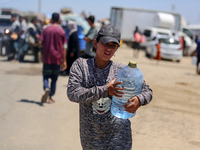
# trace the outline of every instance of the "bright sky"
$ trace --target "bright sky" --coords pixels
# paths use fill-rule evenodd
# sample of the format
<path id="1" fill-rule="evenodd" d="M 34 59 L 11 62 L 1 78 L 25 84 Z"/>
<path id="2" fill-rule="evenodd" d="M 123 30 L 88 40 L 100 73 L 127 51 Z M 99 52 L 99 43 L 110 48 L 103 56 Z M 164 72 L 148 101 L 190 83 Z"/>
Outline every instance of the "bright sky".
<path id="1" fill-rule="evenodd" d="M 41 12 L 47 14 L 54 12 L 60 12 L 60 9 L 64 7 L 68 7 L 72 9 L 74 13 L 80 14 L 83 11 L 85 11 L 86 15 L 90 14 L 95 15 L 97 20 L 101 19 L 102 18 L 109 18 L 110 16 L 110 8 L 113 6 L 117 7 L 134 8 L 140 8 L 154 10 L 168 11 L 172 11 L 181 14 L 186 20 L 189 24 L 200 24 L 200 0 L 136 0 L 82 0 L 41 0 Z M 17 9 L 21 11 L 32 11 L 37 12 L 38 10 L 38 4 L 39 0 L 0 0 L 0 8 L 13 8 Z"/>

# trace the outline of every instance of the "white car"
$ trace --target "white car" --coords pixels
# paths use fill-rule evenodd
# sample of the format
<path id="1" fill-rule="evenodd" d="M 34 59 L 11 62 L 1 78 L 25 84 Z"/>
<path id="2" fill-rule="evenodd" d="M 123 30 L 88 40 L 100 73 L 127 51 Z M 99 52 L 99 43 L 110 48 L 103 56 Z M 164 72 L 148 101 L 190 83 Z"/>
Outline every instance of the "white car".
<path id="1" fill-rule="evenodd" d="M 161 39 L 162 43 L 161 44 L 161 58 L 164 59 L 168 59 L 178 61 L 179 63 L 183 56 L 183 52 L 182 47 L 180 43 L 178 38 L 174 37 L 171 37 L 167 35 L 158 35 L 151 40 L 147 42 L 146 50 L 146 54 L 147 56 L 155 58 L 157 55 L 157 49 L 156 45 L 158 44 L 158 40 Z"/>

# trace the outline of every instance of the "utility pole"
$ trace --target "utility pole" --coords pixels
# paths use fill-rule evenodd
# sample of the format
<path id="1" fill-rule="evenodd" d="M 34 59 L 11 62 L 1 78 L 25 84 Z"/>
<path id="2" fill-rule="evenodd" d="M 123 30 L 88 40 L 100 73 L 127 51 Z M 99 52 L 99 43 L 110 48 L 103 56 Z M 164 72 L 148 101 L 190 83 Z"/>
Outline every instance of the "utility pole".
<path id="1" fill-rule="evenodd" d="M 175 5 L 173 3 L 171 6 L 172 12 L 176 11 L 175 10 Z"/>
<path id="2" fill-rule="evenodd" d="M 198 22 L 196 23 L 200 24 L 200 13 L 198 17 Z"/>
<path id="3" fill-rule="evenodd" d="M 41 13 L 41 0 L 38 0 L 38 13 Z"/>

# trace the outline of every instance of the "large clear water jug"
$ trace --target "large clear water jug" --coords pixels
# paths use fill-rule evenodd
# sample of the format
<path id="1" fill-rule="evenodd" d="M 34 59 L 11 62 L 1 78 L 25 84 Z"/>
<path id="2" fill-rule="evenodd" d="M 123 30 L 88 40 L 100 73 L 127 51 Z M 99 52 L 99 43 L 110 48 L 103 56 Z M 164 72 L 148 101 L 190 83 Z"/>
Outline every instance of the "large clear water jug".
<path id="1" fill-rule="evenodd" d="M 141 71 L 137 68 L 137 63 L 132 61 L 130 61 L 128 65 L 122 68 L 118 71 L 117 76 L 116 82 L 121 81 L 124 83 L 117 85 L 119 87 L 124 87 L 124 91 L 123 97 L 118 97 L 114 96 L 112 97 L 111 112 L 115 117 L 126 119 L 131 118 L 136 115 L 134 114 L 136 113 L 130 113 L 126 111 L 123 110 L 125 109 L 122 105 L 126 103 L 129 99 L 141 93 L 142 86 L 143 80 L 143 75 Z"/>

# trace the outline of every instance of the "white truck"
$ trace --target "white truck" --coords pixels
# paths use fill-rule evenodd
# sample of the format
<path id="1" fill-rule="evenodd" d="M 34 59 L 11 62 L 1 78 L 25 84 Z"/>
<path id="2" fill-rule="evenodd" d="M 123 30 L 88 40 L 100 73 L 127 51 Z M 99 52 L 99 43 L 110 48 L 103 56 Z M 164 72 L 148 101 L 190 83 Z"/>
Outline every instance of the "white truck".
<path id="1" fill-rule="evenodd" d="M 124 8 L 112 7 L 111 10 L 111 14 L 110 19 L 111 23 L 119 29 L 121 33 L 121 38 L 123 42 L 129 44 L 127 45 L 132 45 L 133 41 L 134 43 L 134 38 L 133 34 L 136 26 L 138 26 L 140 32 L 144 34 L 146 38 L 146 41 L 150 40 L 157 34 L 166 34 L 170 36 L 175 35 L 184 36 L 186 40 L 187 38 L 186 44 L 188 48 L 189 50 L 190 48 L 190 55 L 196 48 L 196 44 L 188 35 L 189 29 L 185 34 L 183 29 L 182 31 L 182 26 L 186 26 L 186 24 L 187 24 L 185 20 L 180 14 L 176 13 L 160 11 L 142 9 L 128 8 Z M 145 43 L 141 44 L 145 49 Z"/>

